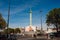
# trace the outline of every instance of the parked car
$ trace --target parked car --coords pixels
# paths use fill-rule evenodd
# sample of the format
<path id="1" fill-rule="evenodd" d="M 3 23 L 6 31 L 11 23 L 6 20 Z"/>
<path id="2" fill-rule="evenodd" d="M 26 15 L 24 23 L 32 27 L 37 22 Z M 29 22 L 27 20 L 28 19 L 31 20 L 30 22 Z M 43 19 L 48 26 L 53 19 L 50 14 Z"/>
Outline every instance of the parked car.
<path id="1" fill-rule="evenodd" d="M 17 40 L 17 36 L 14 34 L 8 34 L 8 40 Z"/>
<path id="2" fill-rule="evenodd" d="M 17 38 L 15 34 L 10 35 L 12 34 L 3 34 L 1 35 L 0 36 L 0 40 L 17 40 Z"/>
<path id="3" fill-rule="evenodd" d="M 7 40 L 7 38 L 6 34 L 2 34 L 1 36 L 0 34 L 0 40 Z"/>
<path id="4" fill-rule="evenodd" d="M 50 37 L 50 38 L 59 37 L 60 37 L 60 31 L 56 32 L 53 32 L 49 33 Z"/>

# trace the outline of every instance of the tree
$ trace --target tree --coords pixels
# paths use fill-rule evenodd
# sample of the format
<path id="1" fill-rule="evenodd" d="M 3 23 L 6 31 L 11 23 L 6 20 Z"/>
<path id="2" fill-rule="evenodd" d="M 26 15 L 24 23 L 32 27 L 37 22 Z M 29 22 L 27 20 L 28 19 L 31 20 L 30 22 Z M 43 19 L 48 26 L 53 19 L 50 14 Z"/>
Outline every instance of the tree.
<path id="1" fill-rule="evenodd" d="M 56 27 L 57 33 L 58 31 L 59 26 L 57 25 L 60 25 L 60 8 L 56 8 L 54 9 L 48 12 L 50 13 L 47 14 L 47 18 L 46 22 L 48 26 L 51 24 L 52 24 Z"/>
<path id="2" fill-rule="evenodd" d="M 6 29 L 4 31 L 5 34 L 9 33 L 7 34 L 14 33 L 14 29 L 10 28 Z"/>
<path id="3" fill-rule="evenodd" d="M 17 28 L 13 31 L 16 33 L 20 33 L 22 31 L 18 28 Z"/>
<path id="4" fill-rule="evenodd" d="M 0 29 L 4 29 L 6 26 L 6 22 L 0 13 Z"/>

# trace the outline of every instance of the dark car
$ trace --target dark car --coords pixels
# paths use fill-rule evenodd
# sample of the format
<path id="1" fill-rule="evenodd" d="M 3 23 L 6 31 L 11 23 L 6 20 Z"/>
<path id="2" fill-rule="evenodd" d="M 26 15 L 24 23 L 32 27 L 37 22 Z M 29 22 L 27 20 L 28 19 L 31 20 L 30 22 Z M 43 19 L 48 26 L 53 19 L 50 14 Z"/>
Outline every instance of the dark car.
<path id="1" fill-rule="evenodd" d="M 0 40 L 7 40 L 7 38 L 6 34 L 2 34 L 1 36 L 0 34 Z"/>
<path id="2" fill-rule="evenodd" d="M 50 32 L 52 33 L 49 33 L 51 39 L 55 37 L 55 32 Z"/>
<path id="3" fill-rule="evenodd" d="M 48 35 L 50 35 L 50 38 L 59 37 L 60 37 L 60 31 L 56 32 L 52 32 Z"/>
<path id="4" fill-rule="evenodd" d="M 1 34 L 0 36 L 0 40 L 17 40 L 17 38 L 15 34 Z"/>
<path id="5" fill-rule="evenodd" d="M 8 40 L 17 40 L 17 38 L 15 34 L 9 34 L 8 36 Z"/>

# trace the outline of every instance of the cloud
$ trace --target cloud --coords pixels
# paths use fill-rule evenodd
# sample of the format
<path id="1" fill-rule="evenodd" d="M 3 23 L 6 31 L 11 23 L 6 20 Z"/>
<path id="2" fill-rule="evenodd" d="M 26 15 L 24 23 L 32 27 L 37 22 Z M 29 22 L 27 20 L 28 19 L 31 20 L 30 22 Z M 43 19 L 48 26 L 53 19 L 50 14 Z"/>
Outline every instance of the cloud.
<path id="1" fill-rule="evenodd" d="M 10 14 L 16 14 L 16 13 L 24 11 L 26 9 L 31 8 L 29 7 L 34 7 L 39 4 L 39 0 L 38 1 L 36 0 L 29 0 L 31 1 L 28 0 L 27 2 L 24 0 L 25 1 L 24 5 L 22 2 L 21 5 L 13 5 L 11 4 L 10 8 L 11 6 L 10 10 Z M 0 12 L 4 14 L 5 15 L 9 14 L 8 13 L 8 8 L 3 8 L 5 9 L 0 10 Z M 20 0 L 17 1 L 18 2 Z M 3 11 L 4 11 L 4 12 L 3 13 Z M 16 0 L 15 0 L 15 1 L 16 1 Z"/>
<path id="2" fill-rule="evenodd" d="M 31 2 L 28 1 L 24 3 L 26 4 L 22 4 L 17 7 L 16 5 L 16 9 L 15 7 L 11 12 L 11 14 L 21 12 L 25 10 L 25 9 L 29 9 L 28 8 L 37 6 L 39 3 L 39 1 L 35 0 L 30 1 L 32 0 L 29 1 Z"/>
<path id="3" fill-rule="evenodd" d="M 48 26 L 47 27 L 46 23 L 42 23 L 42 26 L 43 30 L 46 30 Z M 34 25 L 32 26 L 36 26 L 41 29 L 41 24 L 36 24 Z"/>

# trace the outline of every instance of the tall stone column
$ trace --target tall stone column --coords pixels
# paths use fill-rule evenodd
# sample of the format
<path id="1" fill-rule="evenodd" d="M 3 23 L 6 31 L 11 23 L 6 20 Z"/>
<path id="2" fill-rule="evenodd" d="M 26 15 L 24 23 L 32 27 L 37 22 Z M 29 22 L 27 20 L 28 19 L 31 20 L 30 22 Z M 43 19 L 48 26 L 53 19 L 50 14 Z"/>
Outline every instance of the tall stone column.
<path id="1" fill-rule="evenodd" d="M 32 11 L 30 7 L 30 26 L 32 26 Z"/>

